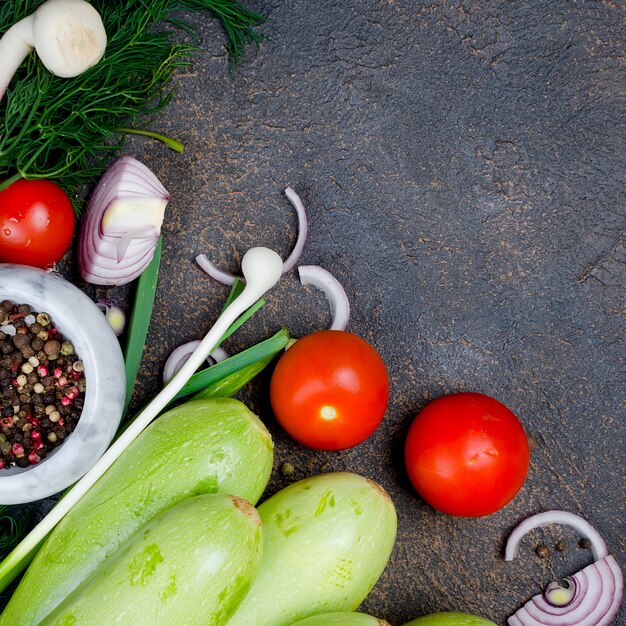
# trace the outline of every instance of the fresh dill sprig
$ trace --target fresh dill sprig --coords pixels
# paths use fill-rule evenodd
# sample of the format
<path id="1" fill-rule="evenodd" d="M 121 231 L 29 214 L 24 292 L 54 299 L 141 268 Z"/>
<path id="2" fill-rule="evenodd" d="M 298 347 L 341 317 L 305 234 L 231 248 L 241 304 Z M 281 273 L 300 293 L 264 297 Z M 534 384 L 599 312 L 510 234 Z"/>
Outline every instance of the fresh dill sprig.
<path id="1" fill-rule="evenodd" d="M 172 78 L 175 72 L 188 64 L 197 47 L 173 40 L 172 24 L 190 33 L 193 29 L 172 12 L 178 9 L 210 12 L 220 19 L 228 38 L 227 49 L 232 63 L 238 60 L 247 44 L 259 41 L 260 35 L 253 29 L 265 19 L 232 0 L 93 0 L 92 4 L 100 12 L 108 37 L 107 49 L 102 61 L 79 76 L 71 79 L 55 77 L 31 54 L 13 79 L 0 103 L 0 180 L 0 190 L 19 178 L 44 178 L 55 180 L 74 198 L 77 189 L 98 177 L 106 165 L 105 158 L 120 148 L 124 138 L 119 128 L 133 127 L 146 115 L 154 114 L 164 108 L 172 97 Z M 0 34 L 37 8 L 42 0 L 4 0 L 0 5 Z M 160 31 L 158 25 L 166 21 L 170 28 Z"/>
<path id="2" fill-rule="evenodd" d="M 0 559 L 4 558 L 19 542 L 24 534 L 26 528 L 31 517 L 32 509 L 16 517 L 9 512 L 9 507 L 0 504 Z"/>

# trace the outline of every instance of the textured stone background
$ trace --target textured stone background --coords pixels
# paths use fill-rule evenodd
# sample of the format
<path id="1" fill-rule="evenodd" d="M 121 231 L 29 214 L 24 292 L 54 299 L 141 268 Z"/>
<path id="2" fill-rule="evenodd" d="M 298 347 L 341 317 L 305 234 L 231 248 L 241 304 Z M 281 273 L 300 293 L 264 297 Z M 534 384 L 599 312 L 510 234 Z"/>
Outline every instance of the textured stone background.
<path id="1" fill-rule="evenodd" d="M 623 287 L 625 272 L 623 157 L 624 3 L 541 0 L 536 2 L 367 0 L 274 1 L 250 0 L 248 5 L 269 15 L 265 42 L 229 75 L 218 23 L 195 17 L 205 51 L 179 80 L 178 94 L 157 128 L 182 140 L 188 149 L 180 156 L 138 138 L 127 149 L 153 168 L 173 194 L 164 231 L 164 255 L 147 361 L 133 404 L 138 407 L 156 390 L 165 356 L 178 344 L 202 336 L 215 317 L 227 292 L 194 267 L 194 256 L 205 251 L 221 266 L 235 271 L 246 248 L 262 243 L 286 255 L 295 241 L 296 217 L 282 191 L 289 184 L 302 196 L 309 212 L 310 236 L 302 263 L 319 263 L 333 272 L 344 285 L 354 308 L 350 329 L 374 344 L 388 363 L 393 393 L 384 423 L 371 439 L 351 451 L 330 454 L 309 451 L 288 440 L 276 426 L 266 400 L 267 375 L 242 396 L 264 418 L 276 440 L 276 467 L 287 460 L 297 467 L 296 479 L 328 470 L 353 470 L 376 479 L 391 493 L 399 513 L 399 534 L 390 565 L 362 608 L 396 625 L 435 610 L 467 610 L 500 623 L 554 576 L 561 577 L 591 561 L 590 553 L 577 548 L 574 535 L 558 528 L 534 533 L 511 565 L 503 563 L 502 548 L 509 531 L 527 515 L 550 508 L 571 509 L 594 523 L 623 567 L 626 562 L 625 528 Z M 537 442 L 528 479 L 518 497 L 502 511 L 481 519 L 452 518 L 429 508 L 411 489 L 402 466 L 403 441 L 412 418 L 430 399 L 458 390 L 484 391 L 509 405 Z M 272 292 L 267 307 L 227 345 L 235 351 L 286 326 L 297 336 L 326 326 L 330 317 L 322 294 L 300 287 L 294 271 Z M 564 538 L 569 550 L 540 561 L 533 548 Z M 291 481 L 275 471 L 271 493 Z"/>

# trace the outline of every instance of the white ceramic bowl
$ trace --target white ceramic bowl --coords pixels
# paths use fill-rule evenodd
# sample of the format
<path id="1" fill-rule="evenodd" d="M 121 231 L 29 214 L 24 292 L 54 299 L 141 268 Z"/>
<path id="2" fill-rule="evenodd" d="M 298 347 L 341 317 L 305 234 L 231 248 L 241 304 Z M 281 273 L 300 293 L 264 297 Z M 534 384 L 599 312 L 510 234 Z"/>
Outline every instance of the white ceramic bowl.
<path id="1" fill-rule="evenodd" d="M 76 353 L 84 363 L 84 373 L 87 384 L 83 411 L 75 429 L 64 442 L 39 463 L 25 468 L 0 469 L 0 504 L 17 504 L 38 500 L 59 492 L 77 481 L 104 453 L 114 437 L 122 415 L 125 397 L 125 375 L 123 358 L 118 340 L 98 307 L 79 289 L 58 275 L 33 268 L 19 265 L 0 264 L 0 301 L 6 299 L 19 304 L 29 304 L 37 312 L 48 312 L 56 326 L 73 345 Z"/>

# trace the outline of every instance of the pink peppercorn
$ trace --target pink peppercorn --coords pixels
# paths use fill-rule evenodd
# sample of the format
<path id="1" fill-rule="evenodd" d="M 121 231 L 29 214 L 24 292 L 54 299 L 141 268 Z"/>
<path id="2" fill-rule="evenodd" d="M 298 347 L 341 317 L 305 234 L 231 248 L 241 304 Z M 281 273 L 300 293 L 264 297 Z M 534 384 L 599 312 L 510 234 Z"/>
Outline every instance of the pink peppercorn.
<path id="1" fill-rule="evenodd" d="M 4 428 L 11 428 L 13 425 L 13 420 L 11 416 L 3 418 L 0 421 L 0 425 Z"/>
<path id="2" fill-rule="evenodd" d="M 59 426 L 63 426 L 65 423 L 65 422 L 64 418 L 60 418 L 57 423 L 58 423 Z"/>
<path id="3" fill-rule="evenodd" d="M 40 440 L 41 438 L 41 434 L 39 431 L 35 430 L 31 430 L 30 434 L 30 438 L 35 441 Z"/>
<path id="4" fill-rule="evenodd" d="M 22 444 L 18 443 L 14 443 L 12 446 L 12 454 L 18 457 L 20 457 L 24 456 L 24 448 Z"/>
<path id="5" fill-rule="evenodd" d="M 61 404 L 64 406 L 68 406 L 72 403 L 72 399 L 70 397 L 64 396 L 61 400 Z"/>
<path id="6" fill-rule="evenodd" d="M 38 451 L 45 447 L 42 441 L 37 441 L 33 446 L 35 451 Z"/>
<path id="7" fill-rule="evenodd" d="M 48 376 L 49 372 L 48 368 L 43 365 L 39 365 L 36 370 L 38 375 L 42 378 Z"/>
<path id="8" fill-rule="evenodd" d="M 39 462 L 40 461 L 40 457 L 33 451 L 34 452 L 29 453 L 28 458 L 29 463 L 31 464 L 35 464 Z"/>
<path id="9" fill-rule="evenodd" d="M 63 374 L 63 372 L 62 368 L 58 367 L 54 369 L 53 374 L 53 375 L 55 379 L 59 379 Z"/>

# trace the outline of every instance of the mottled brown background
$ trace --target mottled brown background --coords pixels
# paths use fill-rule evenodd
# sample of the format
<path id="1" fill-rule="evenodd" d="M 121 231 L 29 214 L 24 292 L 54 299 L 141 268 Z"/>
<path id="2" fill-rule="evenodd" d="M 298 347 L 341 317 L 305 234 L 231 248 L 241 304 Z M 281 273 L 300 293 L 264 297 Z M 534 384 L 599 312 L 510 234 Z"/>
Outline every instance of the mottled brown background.
<path id="1" fill-rule="evenodd" d="M 276 443 L 276 467 L 289 460 L 299 478 L 327 470 L 353 470 L 376 479 L 391 493 L 399 513 L 399 537 L 390 564 L 362 608 L 396 625 L 436 610 L 467 610 L 504 624 L 504 619 L 553 577 L 572 573 L 592 559 L 566 530 L 540 531 L 528 539 L 513 564 L 503 562 L 502 548 L 509 531 L 527 515 L 553 507 L 580 513 L 599 529 L 623 568 L 626 561 L 625 527 L 623 286 L 625 277 L 623 119 L 625 4 L 618 2 L 527 1 L 513 2 L 376 0 L 248 1 L 249 6 L 269 15 L 265 42 L 230 75 L 218 23 L 195 15 L 205 53 L 178 79 L 178 93 L 155 129 L 183 140 L 187 151 L 179 156 L 156 144 L 134 139 L 126 149 L 156 170 L 173 195 L 164 228 L 164 255 L 145 367 L 133 404 L 138 407 L 156 391 L 165 357 L 177 344 L 200 337 L 211 325 L 227 292 L 196 268 L 193 257 L 205 251 L 222 267 L 235 271 L 243 252 L 252 245 L 269 245 L 286 257 L 295 239 L 296 217 L 282 190 L 289 184 L 302 196 L 309 213 L 310 237 L 301 262 L 322 264 L 343 282 L 354 309 L 350 329 L 375 344 L 388 365 L 392 386 L 391 402 L 383 425 L 370 440 L 350 451 L 329 454 L 307 450 L 288 440 L 276 426 L 266 399 L 267 375 L 242 395 L 270 427 Z M 411 489 L 402 466 L 403 441 L 412 418 L 431 399 L 458 390 L 484 391 L 509 405 L 536 441 L 529 476 L 519 496 L 504 510 L 482 519 L 455 519 L 432 510 Z M 271 293 L 268 305 L 227 346 L 233 352 L 286 326 L 297 336 L 327 326 L 330 317 L 322 293 L 300 287 L 294 271 Z M 550 546 L 563 537 L 569 549 L 541 561 L 532 550 L 543 541 Z M 269 492 L 290 482 L 276 468 Z M 121 289 L 105 293 L 126 297 Z M 617 624 L 626 623 L 623 609 Z"/>

